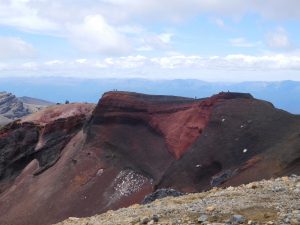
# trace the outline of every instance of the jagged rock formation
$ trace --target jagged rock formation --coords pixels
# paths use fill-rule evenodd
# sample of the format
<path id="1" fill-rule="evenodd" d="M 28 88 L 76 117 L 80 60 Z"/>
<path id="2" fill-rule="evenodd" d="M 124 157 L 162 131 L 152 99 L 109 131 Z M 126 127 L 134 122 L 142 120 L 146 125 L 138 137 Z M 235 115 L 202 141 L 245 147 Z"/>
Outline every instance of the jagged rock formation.
<path id="1" fill-rule="evenodd" d="M 52 105 L 52 103 L 46 101 L 25 97 L 18 98 L 12 94 L 10 93 L 4 92 L 0 92 L 0 127 L 7 124 L 12 121 L 23 117 L 32 113 L 36 112 L 41 109 L 46 107 Z"/>
<path id="2" fill-rule="evenodd" d="M 12 120 L 22 117 L 29 114 L 29 110 L 25 108 L 20 100 L 19 100 L 13 95 L 9 93 L 3 92 L 1 92 L 0 95 L 0 113 L 2 116 Z"/>
<path id="3" fill-rule="evenodd" d="M 181 192 L 199 192 L 215 186 L 223 186 L 236 185 L 256 180 L 300 172 L 300 117 L 275 109 L 272 104 L 255 99 L 250 94 L 230 93 L 223 93 L 204 99 L 193 99 L 169 96 L 155 96 L 124 92 L 108 92 L 101 99 L 92 114 L 92 105 L 69 105 L 55 106 L 55 110 L 48 109 L 32 115 L 1 130 L 0 135 L 0 224 L 51 224 L 62 220 L 70 216 L 90 216 L 95 214 L 141 202 L 145 195 L 162 188 L 172 188 Z"/>

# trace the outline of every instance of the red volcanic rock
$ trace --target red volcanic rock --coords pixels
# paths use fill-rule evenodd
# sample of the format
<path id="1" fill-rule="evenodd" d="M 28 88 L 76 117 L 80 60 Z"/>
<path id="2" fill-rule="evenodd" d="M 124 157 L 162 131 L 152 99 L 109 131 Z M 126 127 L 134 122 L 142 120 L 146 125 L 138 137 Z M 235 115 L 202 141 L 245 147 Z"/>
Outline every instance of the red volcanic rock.
<path id="1" fill-rule="evenodd" d="M 75 104 L 71 105 L 52 106 L 35 114 L 9 124 L 0 130 L 0 147 L 1 151 L 0 164 L 0 177 L 2 182 L 0 182 L 0 193 L 6 189 L 7 185 L 11 183 L 14 178 L 19 175 L 26 166 L 33 160 L 38 160 L 39 165 L 34 174 L 38 174 L 50 167 L 59 159 L 60 153 L 64 147 L 82 126 L 87 117 L 91 115 L 94 105 L 90 104 Z"/>
<path id="2" fill-rule="evenodd" d="M 26 117 L 21 120 L 23 123 L 26 122 L 30 122 L 38 124 L 48 124 L 51 122 L 57 121 L 59 119 L 64 119 L 79 116 L 85 116 L 90 115 L 93 109 L 94 109 L 94 105 L 92 104 L 72 103 L 73 104 L 56 105 L 48 107 L 45 109 L 37 112 Z"/>
<path id="3" fill-rule="evenodd" d="M 113 117 L 118 119 L 125 118 L 136 120 L 141 120 L 146 123 L 158 133 L 162 134 L 169 151 L 174 155 L 176 159 L 179 159 L 201 134 L 208 122 L 214 105 L 223 99 L 234 97 L 233 93 L 221 93 L 210 98 L 197 100 L 179 97 L 161 96 L 153 96 L 151 97 L 140 94 L 132 93 L 120 92 L 118 93 L 108 93 L 103 96 L 95 113 L 96 118 L 100 114 L 103 120 L 112 118 Z M 239 95 L 245 98 L 249 98 L 249 95 Z"/>
<path id="4" fill-rule="evenodd" d="M 269 103 L 255 99 L 250 94 L 228 93 L 221 93 L 206 99 L 194 99 L 170 96 L 156 96 L 124 92 L 110 92 L 103 95 L 95 109 L 93 105 L 83 104 L 74 104 L 55 106 L 8 125 L 0 131 L 0 224 L 12 224 L 16 225 L 35 224 L 43 225 L 54 223 L 71 216 L 82 217 L 91 215 L 141 202 L 144 196 L 160 188 L 172 188 L 184 192 L 202 191 L 215 185 L 235 185 L 255 180 L 294 173 L 299 173 L 300 151 L 300 118 L 275 108 Z"/>

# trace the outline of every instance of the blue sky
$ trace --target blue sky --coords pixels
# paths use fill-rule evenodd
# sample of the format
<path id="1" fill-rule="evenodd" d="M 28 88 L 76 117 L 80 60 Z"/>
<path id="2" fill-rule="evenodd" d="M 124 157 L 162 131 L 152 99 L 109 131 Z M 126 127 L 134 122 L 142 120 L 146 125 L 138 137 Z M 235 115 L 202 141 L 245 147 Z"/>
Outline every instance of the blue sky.
<path id="1" fill-rule="evenodd" d="M 184 0 L 74 0 L 0 0 L 0 77 L 13 76 L 54 76 L 98 78 L 112 77 L 117 78 L 139 77 L 153 79 L 160 79 L 193 78 L 211 81 L 280 80 L 300 80 L 300 15 L 298 11 L 300 7 L 300 1 L 296 0 Z"/>

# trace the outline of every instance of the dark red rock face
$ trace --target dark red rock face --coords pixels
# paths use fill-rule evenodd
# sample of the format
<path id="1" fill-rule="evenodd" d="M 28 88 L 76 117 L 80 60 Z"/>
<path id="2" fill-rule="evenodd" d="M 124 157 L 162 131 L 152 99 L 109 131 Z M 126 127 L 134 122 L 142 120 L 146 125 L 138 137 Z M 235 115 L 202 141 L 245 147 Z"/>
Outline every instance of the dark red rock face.
<path id="1" fill-rule="evenodd" d="M 270 177 L 300 172 L 300 118 L 275 108 L 269 103 L 254 99 L 251 95 L 234 93 L 221 93 L 206 99 L 195 99 L 167 96 L 154 96 L 123 92 L 109 92 L 104 95 L 93 112 L 91 105 L 69 105 L 57 106 L 30 116 L 26 119 L 9 125 L 0 131 L 0 224 L 13 224 L 17 225 L 30 224 L 51 224 L 62 220 L 70 216 L 89 216 L 109 210 L 127 206 L 141 201 L 145 195 L 158 188 L 172 188 L 185 192 L 200 191 L 218 185 L 234 185 Z"/>

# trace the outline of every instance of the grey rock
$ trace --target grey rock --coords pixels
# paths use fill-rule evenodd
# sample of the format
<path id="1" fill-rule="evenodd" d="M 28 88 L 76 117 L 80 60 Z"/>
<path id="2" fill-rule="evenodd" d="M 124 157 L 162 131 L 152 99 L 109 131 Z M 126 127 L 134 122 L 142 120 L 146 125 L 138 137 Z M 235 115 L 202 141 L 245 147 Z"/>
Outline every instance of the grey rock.
<path id="1" fill-rule="evenodd" d="M 300 188 L 296 188 L 295 190 L 294 188 L 294 193 L 299 194 L 300 194 Z"/>
<path id="2" fill-rule="evenodd" d="M 148 195 L 143 199 L 142 204 L 148 204 L 158 199 L 164 198 L 169 196 L 176 197 L 184 195 L 184 193 L 177 191 L 173 189 L 159 189 L 154 192 Z"/>
<path id="3" fill-rule="evenodd" d="M 222 172 L 215 175 L 211 178 L 210 184 L 212 187 L 216 187 L 223 183 L 235 175 L 237 172 L 236 170 L 232 170 L 228 169 L 229 170 L 222 171 Z"/>
<path id="4" fill-rule="evenodd" d="M 158 222 L 159 220 L 159 216 L 158 215 L 154 215 L 153 214 L 152 219 L 154 222 Z"/>
<path id="5" fill-rule="evenodd" d="M 290 219 L 289 218 L 285 218 L 284 221 L 286 223 L 290 223 Z"/>
<path id="6" fill-rule="evenodd" d="M 148 224 L 150 221 L 151 220 L 147 217 L 143 217 L 141 221 L 141 224 Z"/>
<path id="7" fill-rule="evenodd" d="M 231 218 L 231 222 L 234 224 L 241 224 L 245 222 L 246 220 L 246 218 L 244 216 L 240 215 L 233 215 Z"/>
<path id="8" fill-rule="evenodd" d="M 208 220 L 208 216 L 206 215 L 200 215 L 200 217 L 198 219 L 198 223 L 202 223 L 201 224 L 207 221 Z"/>

